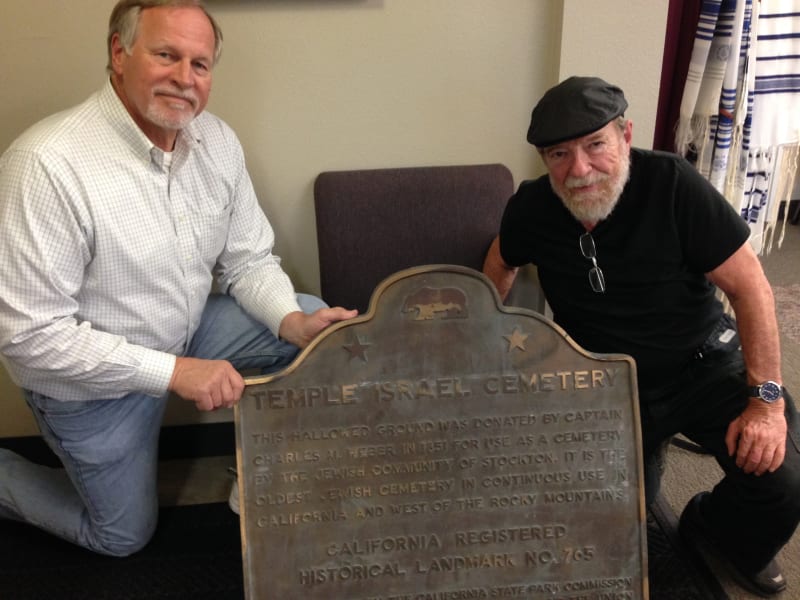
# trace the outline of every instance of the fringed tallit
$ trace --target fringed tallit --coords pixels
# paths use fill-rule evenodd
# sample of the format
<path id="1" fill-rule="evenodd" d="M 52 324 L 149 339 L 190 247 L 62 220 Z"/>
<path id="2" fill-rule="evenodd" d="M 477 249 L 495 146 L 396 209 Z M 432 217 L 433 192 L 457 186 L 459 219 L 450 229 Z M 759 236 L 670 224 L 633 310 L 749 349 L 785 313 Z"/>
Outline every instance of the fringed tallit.
<path id="1" fill-rule="evenodd" d="M 751 245 L 760 253 L 768 253 L 773 247 L 781 203 L 790 199 L 797 167 L 800 144 L 800 0 L 719 0 L 703 3 L 676 130 L 676 151 L 692 160 L 698 169 L 722 193 L 751 225 Z M 776 243 L 780 246 L 784 231 L 782 227 Z"/>

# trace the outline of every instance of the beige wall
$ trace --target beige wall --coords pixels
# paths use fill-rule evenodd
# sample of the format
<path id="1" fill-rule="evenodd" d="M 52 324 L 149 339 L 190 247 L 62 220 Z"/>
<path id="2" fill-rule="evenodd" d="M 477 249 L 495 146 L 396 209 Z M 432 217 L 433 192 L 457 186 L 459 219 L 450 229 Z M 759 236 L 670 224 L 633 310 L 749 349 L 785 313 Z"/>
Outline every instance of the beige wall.
<path id="1" fill-rule="evenodd" d="M 560 54 L 559 80 L 571 75 L 596 75 L 618 85 L 624 90 L 630 106 L 625 115 L 633 121 L 634 146 L 652 148 L 658 98 L 668 4 L 668 0 L 619 0 L 588 3 L 584 0 L 564 0 L 564 13 Z"/>
<path id="2" fill-rule="evenodd" d="M 256 189 L 278 235 L 277 251 L 300 291 L 318 292 L 318 270 L 312 190 L 314 179 L 320 171 L 353 168 L 494 162 L 506 163 L 518 181 L 540 174 L 542 168 L 524 137 L 532 104 L 544 90 L 565 75 L 598 73 L 622 84 L 630 100 L 639 145 L 650 146 L 653 131 L 645 135 L 646 117 L 654 114 L 667 0 L 607 0 L 601 3 L 566 0 L 208 0 L 225 33 L 224 56 L 217 69 L 209 109 L 224 118 L 240 134 Z M 30 0 L 3 3 L 0 25 L 0 151 L 28 126 L 46 115 L 76 103 L 98 88 L 104 77 L 106 23 L 112 0 Z M 17 390 L 0 369 L 0 437 L 33 434 L 36 430 Z M 198 416 L 191 406 L 175 401 L 168 415 L 168 424 L 231 419 L 230 412 Z"/>

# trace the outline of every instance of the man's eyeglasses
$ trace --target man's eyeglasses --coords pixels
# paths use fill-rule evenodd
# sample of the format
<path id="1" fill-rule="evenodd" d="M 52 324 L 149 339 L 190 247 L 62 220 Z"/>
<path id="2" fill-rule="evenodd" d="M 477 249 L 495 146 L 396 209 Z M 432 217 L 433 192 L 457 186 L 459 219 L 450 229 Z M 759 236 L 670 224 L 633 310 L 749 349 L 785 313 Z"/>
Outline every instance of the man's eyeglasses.
<path id="1" fill-rule="evenodd" d="M 597 256 L 595 244 L 593 238 L 588 231 L 580 236 L 579 241 L 580 248 L 583 256 L 591 261 L 593 265 L 588 274 L 590 284 L 593 291 L 597 293 L 604 293 L 606 290 L 604 275 L 597 262 Z"/>

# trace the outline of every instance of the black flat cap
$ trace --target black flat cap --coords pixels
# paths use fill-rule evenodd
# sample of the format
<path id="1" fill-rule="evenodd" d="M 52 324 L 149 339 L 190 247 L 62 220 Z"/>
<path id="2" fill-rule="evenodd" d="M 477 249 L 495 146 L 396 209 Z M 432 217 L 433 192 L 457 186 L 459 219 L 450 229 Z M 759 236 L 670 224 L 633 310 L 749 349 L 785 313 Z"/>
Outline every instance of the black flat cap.
<path id="1" fill-rule="evenodd" d="M 572 76 L 548 90 L 533 109 L 531 122 L 527 135 L 527 141 L 537 147 L 542 148 L 587 135 L 601 128 L 615 118 L 623 114 L 628 104 L 620 88 L 595 77 L 582 77 Z"/>

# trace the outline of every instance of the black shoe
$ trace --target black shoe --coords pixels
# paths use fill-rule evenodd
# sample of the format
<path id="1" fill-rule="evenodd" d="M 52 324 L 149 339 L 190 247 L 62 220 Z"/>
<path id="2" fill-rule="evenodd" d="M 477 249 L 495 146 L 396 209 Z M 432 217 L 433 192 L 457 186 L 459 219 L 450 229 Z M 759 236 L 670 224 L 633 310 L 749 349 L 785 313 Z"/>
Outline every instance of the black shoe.
<path id="1" fill-rule="evenodd" d="M 739 568 L 723 551 L 723 546 L 715 538 L 700 510 L 702 499 L 710 493 L 703 492 L 694 496 L 689 502 L 681 515 L 679 523 L 679 532 L 684 542 L 693 547 L 700 546 L 714 555 L 725 567 L 737 584 L 756 595 L 767 598 L 776 595 L 786 589 L 786 581 L 777 562 L 773 559 L 761 570 L 755 573 L 749 573 Z"/>

